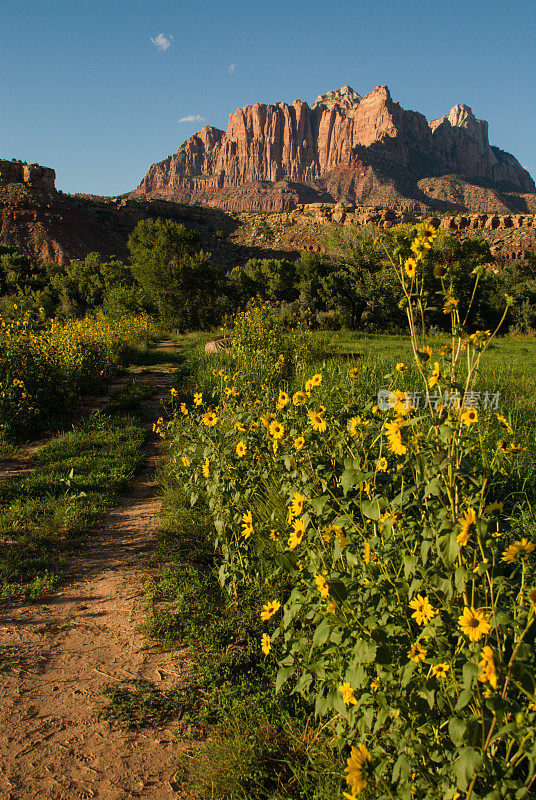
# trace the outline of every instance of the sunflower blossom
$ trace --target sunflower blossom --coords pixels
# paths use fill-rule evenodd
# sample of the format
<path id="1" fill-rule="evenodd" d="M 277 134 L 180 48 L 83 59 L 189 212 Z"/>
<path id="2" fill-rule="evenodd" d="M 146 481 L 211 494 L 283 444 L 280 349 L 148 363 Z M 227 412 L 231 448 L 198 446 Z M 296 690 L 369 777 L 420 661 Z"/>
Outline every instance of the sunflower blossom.
<path id="1" fill-rule="evenodd" d="M 338 687 L 338 691 L 342 693 L 344 701 L 346 705 L 357 704 L 357 701 L 354 695 L 354 692 L 349 682 L 344 682 Z"/>
<path id="2" fill-rule="evenodd" d="M 347 774 L 346 780 L 352 794 L 345 797 L 354 797 L 367 786 L 371 759 L 370 755 L 365 745 L 360 744 L 357 746 L 353 746 L 351 750 L 351 755 L 347 762 L 347 767 L 344 769 Z"/>
<path id="3" fill-rule="evenodd" d="M 428 598 L 419 594 L 412 600 L 409 603 L 410 608 L 414 609 L 414 613 L 410 616 L 416 620 L 419 625 L 427 624 L 437 613 L 430 603 Z"/>
<path id="4" fill-rule="evenodd" d="M 503 552 L 502 561 L 509 563 L 514 563 L 519 560 L 526 560 L 530 554 L 536 547 L 535 543 L 529 542 L 527 538 L 523 537 L 522 539 L 512 544 Z"/>
<path id="5" fill-rule="evenodd" d="M 495 690 L 497 687 L 497 675 L 492 648 L 487 645 L 482 648 L 481 660 L 478 665 L 480 672 L 478 676 L 478 680 L 483 683 L 489 683 Z"/>
<path id="6" fill-rule="evenodd" d="M 408 659 L 415 662 L 415 663 L 419 663 L 425 660 L 427 653 L 427 649 L 422 646 L 419 642 L 415 642 L 417 643 L 412 644 L 410 648 L 407 653 Z"/>
<path id="7" fill-rule="evenodd" d="M 445 663 L 441 663 L 433 666 L 431 672 L 434 677 L 445 678 L 450 668 L 449 664 Z"/>
<path id="8" fill-rule="evenodd" d="M 464 517 L 460 522 L 461 530 L 456 539 L 457 543 L 462 547 L 466 546 L 469 540 L 471 534 L 475 528 L 476 522 L 476 512 L 471 506 L 467 511 Z"/>
<path id="9" fill-rule="evenodd" d="M 462 631 L 471 641 L 475 642 L 490 632 L 491 626 L 485 614 L 473 608 L 465 607 L 462 615 L 458 619 L 459 626 Z"/>
<path id="10" fill-rule="evenodd" d="M 273 600 L 268 602 L 269 603 L 264 604 L 260 615 L 262 621 L 267 621 L 278 612 L 281 607 L 281 603 L 277 600 Z"/>
<path id="11" fill-rule="evenodd" d="M 308 411 L 307 414 L 309 419 L 309 423 L 314 430 L 321 433 L 326 431 L 327 427 L 327 424 L 320 413 L 313 411 Z"/>
<path id="12" fill-rule="evenodd" d="M 294 549 L 302 542 L 305 532 L 305 524 L 301 519 L 297 519 L 292 522 L 293 530 L 288 540 L 289 548 Z"/>
<path id="13" fill-rule="evenodd" d="M 302 514 L 304 505 L 304 496 L 297 491 L 292 498 L 291 505 L 292 513 L 294 517 L 298 517 Z"/>
<path id="14" fill-rule="evenodd" d="M 315 575 L 315 582 L 317 586 L 320 595 L 323 600 L 329 596 L 329 587 L 327 582 L 325 578 L 321 575 Z"/>

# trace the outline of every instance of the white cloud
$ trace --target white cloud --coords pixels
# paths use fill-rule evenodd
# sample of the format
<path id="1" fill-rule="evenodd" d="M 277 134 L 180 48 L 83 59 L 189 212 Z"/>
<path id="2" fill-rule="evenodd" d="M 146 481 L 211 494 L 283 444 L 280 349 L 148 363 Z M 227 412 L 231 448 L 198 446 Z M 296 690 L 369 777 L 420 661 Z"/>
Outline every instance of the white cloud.
<path id="1" fill-rule="evenodd" d="M 178 120 L 179 123 L 183 123 L 204 122 L 205 118 L 198 114 L 191 114 L 184 117 L 183 117 Z"/>
<path id="2" fill-rule="evenodd" d="M 172 45 L 173 35 L 166 35 L 162 32 L 155 37 L 151 37 L 151 42 L 160 52 L 164 52 Z"/>
<path id="3" fill-rule="evenodd" d="M 234 62 L 227 67 L 227 71 L 229 74 L 233 74 L 237 71 L 238 67 L 238 63 Z"/>

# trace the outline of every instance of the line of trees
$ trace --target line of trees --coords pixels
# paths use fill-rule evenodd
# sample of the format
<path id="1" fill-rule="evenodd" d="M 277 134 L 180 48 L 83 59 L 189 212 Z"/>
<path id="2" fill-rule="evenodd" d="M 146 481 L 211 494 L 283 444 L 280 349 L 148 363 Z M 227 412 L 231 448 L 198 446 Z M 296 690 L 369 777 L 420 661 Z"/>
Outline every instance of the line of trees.
<path id="1" fill-rule="evenodd" d="M 0 247 L 0 313 L 7 317 L 28 309 L 49 316 L 78 317 L 99 306 L 111 314 L 146 311 L 159 316 L 163 324 L 184 331 L 214 327 L 228 314 L 243 308 L 254 299 L 279 303 L 282 316 L 308 315 L 318 327 L 393 331 L 406 325 L 400 290 L 386 253 L 395 251 L 412 226 L 400 226 L 380 233 L 371 226 L 334 228 L 323 238 L 326 254 L 303 251 L 298 259 L 253 259 L 227 272 L 213 265 L 210 253 L 202 252 L 197 234 L 170 220 L 142 220 L 129 237 L 130 266 L 114 258 L 106 260 L 96 252 L 64 266 L 34 263 L 11 248 Z M 427 304 L 434 307 L 437 292 L 437 309 L 430 315 L 430 323 L 441 330 L 449 321 L 442 311 L 440 272 L 451 286 L 462 307 L 469 304 L 474 268 L 493 262 L 488 243 L 474 238 L 461 242 L 441 230 L 423 264 L 431 294 Z M 515 297 L 514 325 L 523 333 L 536 330 L 536 256 L 521 264 L 511 263 L 497 273 L 487 268 L 481 282 L 478 303 L 472 305 L 470 324 L 484 329 L 494 325 L 502 312 L 505 291 Z"/>

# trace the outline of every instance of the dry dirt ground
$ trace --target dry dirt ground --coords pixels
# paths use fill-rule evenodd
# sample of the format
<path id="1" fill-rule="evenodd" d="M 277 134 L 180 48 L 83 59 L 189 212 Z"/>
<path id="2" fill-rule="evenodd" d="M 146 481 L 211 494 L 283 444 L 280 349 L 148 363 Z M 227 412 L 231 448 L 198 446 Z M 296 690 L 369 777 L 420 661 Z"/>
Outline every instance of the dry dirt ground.
<path id="1" fill-rule="evenodd" d="M 162 689 L 182 684 L 186 668 L 179 658 L 153 651 L 138 629 L 143 617 L 142 585 L 144 564 L 152 549 L 160 505 L 155 478 L 158 444 L 154 439 L 147 446 L 147 465 L 116 506 L 109 511 L 101 528 L 91 534 L 88 549 L 71 564 L 76 577 L 71 584 L 37 603 L 0 608 L 0 647 L 15 648 L 15 664 L 0 674 L 0 800 L 74 800 L 81 798 L 166 800 L 180 795 L 175 780 L 180 761 L 193 743 L 175 739 L 172 723 L 165 729 L 124 732 L 97 718 L 104 688 L 127 679 L 147 679 Z M 161 400 L 170 391 L 172 367 L 139 374 L 135 377 L 154 386 L 153 420 L 160 414 Z"/>

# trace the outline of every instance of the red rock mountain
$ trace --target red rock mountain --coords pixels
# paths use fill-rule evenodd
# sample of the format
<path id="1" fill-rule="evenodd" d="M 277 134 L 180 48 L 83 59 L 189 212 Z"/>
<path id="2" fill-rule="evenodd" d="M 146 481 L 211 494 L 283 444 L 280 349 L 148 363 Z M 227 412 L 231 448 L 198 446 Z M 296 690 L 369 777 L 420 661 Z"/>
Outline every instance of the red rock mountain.
<path id="1" fill-rule="evenodd" d="M 514 198 L 512 208 L 501 193 L 535 193 L 536 187 L 530 175 L 513 156 L 489 144 L 487 122 L 476 119 L 468 106 L 456 105 L 448 115 L 429 123 L 422 114 L 404 109 L 392 99 L 386 86 L 378 87 L 362 98 L 348 85 L 319 97 L 311 106 L 299 99 L 288 105 L 282 102 L 247 106 L 230 115 L 227 132 L 207 125 L 186 141 L 175 154 L 152 166 L 132 195 L 156 196 L 181 202 L 203 204 L 233 211 L 276 210 L 292 209 L 298 203 L 345 200 L 353 203 L 415 209 L 494 211 L 498 192 L 498 204 L 512 210 L 524 211 L 523 198 Z M 461 203 L 452 202 L 449 181 L 445 175 L 470 184 Z M 439 184 L 430 179 L 441 178 Z"/>

